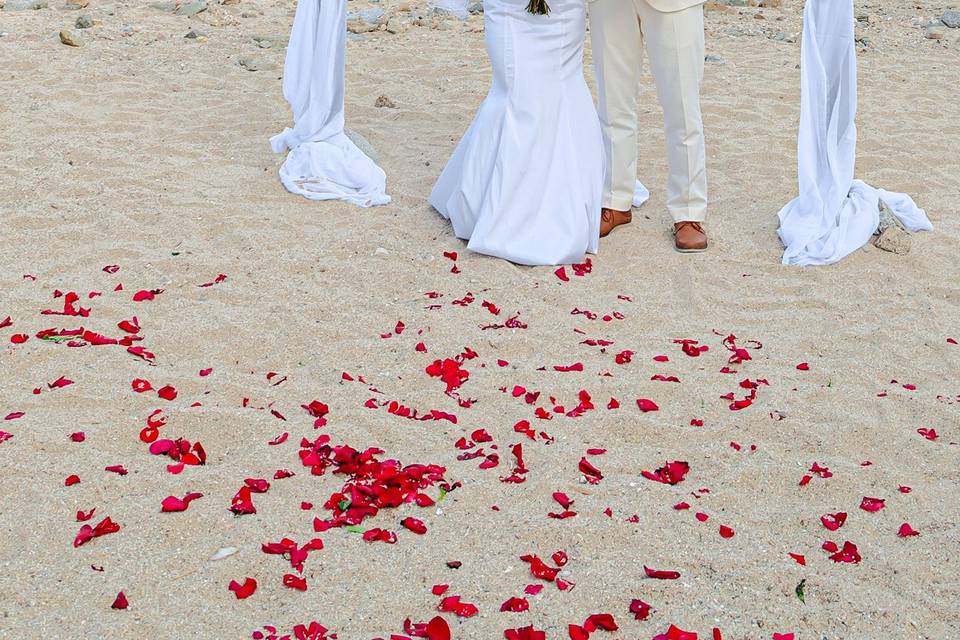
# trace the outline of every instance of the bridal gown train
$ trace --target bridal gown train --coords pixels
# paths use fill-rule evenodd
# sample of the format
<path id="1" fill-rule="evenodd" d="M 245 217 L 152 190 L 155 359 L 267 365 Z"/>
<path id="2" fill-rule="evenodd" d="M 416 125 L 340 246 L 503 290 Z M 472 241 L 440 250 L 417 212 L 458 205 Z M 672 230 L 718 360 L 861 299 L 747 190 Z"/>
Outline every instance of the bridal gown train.
<path id="1" fill-rule="evenodd" d="M 586 253 L 597 253 L 604 168 L 603 143 L 599 120 L 583 73 L 583 53 L 585 33 L 585 0 L 551 0 L 549 16 L 533 15 L 525 11 L 529 0 L 484 0 L 486 46 L 493 71 L 492 86 L 477 115 L 442 172 L 429 198 L 430 205 L 451 221 L 457 237 L 468 240 L 468 249 L 526 265 L 556 265 L 582 261 Z"/>

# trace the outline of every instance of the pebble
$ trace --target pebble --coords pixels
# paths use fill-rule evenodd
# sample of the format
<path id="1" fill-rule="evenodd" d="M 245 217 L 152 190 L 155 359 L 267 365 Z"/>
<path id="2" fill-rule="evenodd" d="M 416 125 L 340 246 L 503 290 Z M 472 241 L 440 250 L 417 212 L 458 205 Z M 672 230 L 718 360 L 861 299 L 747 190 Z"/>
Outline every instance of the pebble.
<path id="1" fill-rule="evenodd" d="M 945 39 L 947 35 L 945 26 L 939 26 L 935 25 L 933 26 L 929 26 L 924 29 L 924 34 L 927 39 L 936 40 L 940 40 Z"/>
<path id="2" fill-rule="evenodd" d="M 382 25 L 387 23 L 388 19 L 384 10 L 380 8 L 373 8 L 360 11 L 352 12 L 347 15 L 347 29 L 352 33 L 364 33 L 376 30 Z"/>
<path id="3" fill-rule="evenodd" d="M 380 95 L 376 100 L 374 106 L 380 108 L 397 108 L 395 103 L 386 95 Z"/>
<path id="4" fill-rule="evenodd" d="M 6 0 L 3 9 L 5 11 L 36 10 L 48 8 L 48 0 Z"/>
<path id="5" fill-rule="evenodd" d="M 251 58 L 243 57 L 238 60 L 238 65 L 243 68 L 249 71 L 254 72 L 260 70 L 260 66 L 257 60 Z"/>
<path id="6" fill-rule="evenodd" d="M 899 255 L 904 255 L 910 252 L 912 241 L 911 234 L 899 226 L 893 226 L 888 228 L 879 235 L 873 243 L 879 249 Z"/>
<path id="7" fill-rule="evenodd" d="M 392 34 L 403 33 L 410 30 L 413 25 L 413 20 L 407 16 L 391 16 L 386 24 L 386 31 Z"/>
<path id="8" fill-rule="evenodd" d="M 377 153 L 371 143 L 362 135 L 346 127 L 344 130 L 345 135 L 366 155 L 375 163 L 379 165 L 379 158 Z"/>
<path id="9" fill-rule="evenodd" d="M 83 41 L 79 34 L 79 33 L 67 29 L 59 31 L 59 37 L 61 42 L 66 45 L 74 47 L 79 47 L 83 45 Z"/>
<path id="10" fill-rule="evenodd" d="M 86 15 L 81 15 L 76 19 L 75 26 L 78 29 L 85 29 L 93 27 L 94 23 L 93 19 Z"/>
<path id="11" fill-rule="evenodd" d="M 270 43 L 270 48 L 284 48 L 288 45 L 289 39 L 289 35 L 285 34 L 280 35 L 253 35 L 252 38 L 260 47 L 260 43 L 265 41 Z"/>
<path id="12" fill-rule="evenodd" d="M 941 20 L 946 27 L 953 28 L 960 28 L 960 10 L 947 10 L 942 14 Z"/>
<path id="13" fill-rule="evenodd" d="M 210 561 L 216 561 L 224 559 L 237 553 L 238 549 L 235 547 L 225 547 L 220 549 L 211 556 Z"/>
<path id="14" fill-rule="evenodd" d="M 191 16 L 207 10 L 207 4 L 206 0 L 189 0 L 184 2 L 174 11 L 175 15 L 182 16 Z"/>

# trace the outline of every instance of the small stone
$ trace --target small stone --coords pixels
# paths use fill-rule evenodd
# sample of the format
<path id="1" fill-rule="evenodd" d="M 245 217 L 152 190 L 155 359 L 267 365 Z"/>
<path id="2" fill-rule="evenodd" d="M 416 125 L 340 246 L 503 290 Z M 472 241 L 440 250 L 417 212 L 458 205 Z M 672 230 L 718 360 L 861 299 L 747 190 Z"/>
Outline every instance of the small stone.
<path id="1" fill-rule="evenodd" d="M 178 5 L 174 12 L 176 16 L 192 16 L 207 10 L 207 4 L 206 0 L 188 0 Z"/>
<path id="2" fill-rule="evenodd" d="M 2 10 L 7 11 L 38 10 L 48 8 L 48 0 L 6 0 Z"/>
<path id="3" fill-rule="evenodd" d="M 243 57 L 238 60 L 238 65 L 248 71 L 254 72 L 260 70 L 260 66 L 257 60 L 251 58 Z"/>
<path id="4" fill-rule="evenodd" d="M 882 232 L 874 241 L 874 245 L 878 248 L 899 255 L 904 255 L 910 252 L 912 244 L 912 237 L 907 231 L 899 226 L 891 226 Z"/>
<path id="5" fill-rule="evenodd" d="M 469 13 L 473 15 L 481 15 L 484 13 L 483 2 L 473 2 L 468 8 Z"/>
<path id="6" fill-rule="evenodd" d="M 67 10 L 77 10 L 85 8 L 89 5 L 89 0 L 67 0 L 63 8 Z"/>
<path id="7" fill-rule="evenodd" d="M 399 33 L 404 33 L 410 30 L 413 25 L 413 20 L 407 16 L 392 16 L 387 22 L 385 28 L 388 33 L 396 34 Z"/>
<path id="8" fill-rule="evenodd" d="M 721 56 L 713 54 L 708 54 L 704 57 L 706 62 L 721 63 L 723 62 L 723 58 Z"/>
<path id="9" fill-rule="evenodd" d="M 375 251 L 374 250 L 374 255 L 381 256 L 385 256 L 389 255 L 389 251 L 386 249 L 382 247 L 377 247 Z"/>
<path id="10" fill-rule="evenodd" d="M 374 106 L 380 108 L 397 108 L 395 103 L 386 95 L 380 95 L 376 100 Z"/>
<path id="11" fill-rule="evenodd" d="M 945 39 L 947 35 L 945 26 L 940 26 L 936 25 L 927 27 L 924 32 L 925 38 L 933 40 L 940 40 Z"/>
<path id="12" fill-rule="evenodd" d="M 287 47 L 289 40 L 289 35 L 283 34 L 281 35 L 253 35 L 252 38 L 261 48 L 268 48 L 281 49 Z M 265 46 L 262 42 L 268 42 L 269 44 Z"/>
<path id="13" fill-rule="evenodd" d="M 459 20 L 466 20 L 469 14 L 466 10 L 465 10 L 434 6 L 428 11 L 429 17 L 438 18 L 442 20 L 447 18 L 451 18 Z"/>
<path id="14" fill-rule="evenodd" d="M 235 547 L 224 547 L 215 552 L 210 558 L 211 561 L 216 561 L 224 559 L 233 555 L 237 553 L 238 549 Z"/>
<path id="15" fill-rule="evenodd" d="M 85 29 L 93 27 L 94 23 L 93 19 L 86 15 L 80 15 L 75 22 L 75 27 L 78 29 Z"/>
<path id="16" fill-rule="evenodd" d="M 378 155 L 372 145 L 364 136 L 350 129 L 346 128 L 344 130 L 345 135 L 366 155 L 376 164 L 379 164 L 379 160 Z"/>
<path id="17" fill-rule="evenodd" d="M 960 28 L 960 10 L 951 9 L 944 12 L 941 19 L 944 25 L 950 28 Z"/>
<path id="18" fill-rule="evenodd" d="M 376 30 L 389 21 L 384 10 L 380 8 L 373 8 L 356 12 L 351 12 L 347 17 L 347 28 L 352 33 L 364 33 Z"/>
<path id="19" fill-rule="evenodd" d="M 83 42 L 79 34 L 71 30 L 61 30 L 59 33 L 60 40 L 63 44 L 74 47 L 79 47 L 83 45 Z"/>

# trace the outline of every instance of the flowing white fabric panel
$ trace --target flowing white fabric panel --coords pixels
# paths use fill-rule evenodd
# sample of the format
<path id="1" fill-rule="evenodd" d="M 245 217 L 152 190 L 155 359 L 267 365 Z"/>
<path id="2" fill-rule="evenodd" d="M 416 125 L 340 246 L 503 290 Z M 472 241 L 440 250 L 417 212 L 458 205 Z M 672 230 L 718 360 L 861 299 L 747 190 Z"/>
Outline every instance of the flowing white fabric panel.
<path id="1" fill-rule="evenodd" d="M 798 163 L 799 195 L 779 212 L 779 235 L 785 247 L 782 263 L 802 266 L 831 264 L 840 260 L 867 243 L 879 225 L 879 199 L 883 200 L 908 230 L 933 230 L 925 212 L 908 196 L 876 189 L 854 178 L 857 135 L 855 121 L 857 106 L 857 77 L 852 0 L 807 0 L 805 7 L 801 59 L 801 116 L 798 140 Z"/>
<path id="2" fill-rule="evenodd" d="M 346 0 L 299 0 L 297 7 L 284 68 L 283 93 L 293 110 L 294 126 L 271 138 L 272 149 L 276 152 L 290 151 L 279 172 L 281 182 L 292 193 L 316 200 L 344 200 L 362 207 L 387 204 L 391 200 L 386 194 L 386 178 L 384 172 L 344 134 L 344 88 L 346 29 Z"/>

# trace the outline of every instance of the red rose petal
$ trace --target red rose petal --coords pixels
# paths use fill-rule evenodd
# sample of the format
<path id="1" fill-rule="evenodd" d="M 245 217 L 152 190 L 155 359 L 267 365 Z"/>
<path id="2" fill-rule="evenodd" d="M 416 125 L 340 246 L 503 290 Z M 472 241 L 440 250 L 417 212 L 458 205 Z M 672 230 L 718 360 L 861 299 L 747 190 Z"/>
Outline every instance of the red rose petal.
<path id="1" fill-rule="evenodd" d="M 658 411 L 659 407 L 656 403 L 648 399 L 637 399 L 636 403 L 637 403 L 639 409 L 644 413 Z"/>
<path id="2" fill-rule="evenodd" d="M 652 609 L 651 605 L 639 599 L 632 599 L 629 608 L 630 613 L 634 614 L 636 620 L 647 620 Z"/>
<path id="3" fill-rule="evenodd" d="M 242 585 L 235 580 L 231 580 L 228 586 L 228 589 L 233 592 L 238 600 L 245 599 L 251 596 L 257 590 L 257 584 L 256 580 L 250 577 L 246 577 Z"/>
<path id="4" fill-rule="evenodd" d="M 885 507 L 885 501 L 881 499 L 869 497 L 864 497 L 860 505 L 861 509 L 868 512 L 877 512 Z"/>
<path id="5" fill-rule="evenodd" d="M 192 492 L 187 494 L 181 499 L 174 496 L 170 496 L 164 499 L 161 504 L 161 512 L 184 512 L 192 501 L 203 496 L 201 493 Z"/>
<path id="6" fill-rule="evenodd" d="M 679 579 L 681 576 L 680 572 L 671 570 L 658 570 L 652 569 L 644 565 L 644 571 L 649 578 L 668 580 Z"/>

